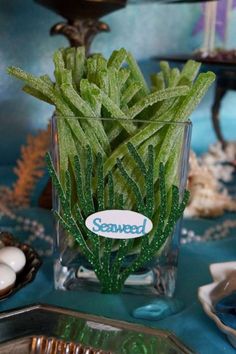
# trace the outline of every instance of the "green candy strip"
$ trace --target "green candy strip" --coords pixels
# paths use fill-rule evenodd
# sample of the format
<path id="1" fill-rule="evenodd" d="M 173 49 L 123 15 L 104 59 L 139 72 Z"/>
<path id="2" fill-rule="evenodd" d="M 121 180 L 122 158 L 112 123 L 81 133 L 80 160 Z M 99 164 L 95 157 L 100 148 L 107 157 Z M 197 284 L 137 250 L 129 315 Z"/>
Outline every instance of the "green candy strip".
<path id="1" fill-rule="evenodd" d="M 89 81 L 86 79 L 82 79 L 80 83 L 80 92 L 81 98 L 89 104 L 93 112 L 96 117 L 101 117 L 101 109 L 102 105 L 100 91 L 95 88 L 91 88 Z M 104 139 L 107 140 L 107 137 L 104 131 L 103 129 L 102 134 L 104 134 Z M 108 140 L 108 144 L 109 146 L 109 142 Z M 101 127 L 100 127 L 100 128 L 104 129 Z"/>
<path id="2" fill-rule="evenodd" d="M 169 88 L 162 90 L 157 91 L 152 93 L 141 99 L 133 106 L 129 109 L 128 114 L 132 120 L 135 117 L 146 108 L 153 105 L 158 102 L 161 101 L 176 97 L 182 96 L 187 94 L 189 90 L 189 86 L 180 86 L 177 88 Z"/>
<path id="3" fill-rule="evenodd" d="M 178 83 L 180 76 L 180 72 L 178 68 L 175 68 L 171 70 L 171 73 L 169 79 L 169 87 L 175 87 Z"/>
<path id="4" fill-rule="evenodd" d="M 86 120 L 81 119 L 81 123 L 86 131 L 87 132 L 86 136 L 90 141 L 93 147 L 93 151 L 100 152 L 104 155 L 104 150 L 102 149 L 108 147 L 109 142 L 105 134 L 101 124 L 99 120 L 92 119 L 95 115 L 89 104 L 80 97 L 71 85 L 65 84 L 61 84 L 61 90 L 64 96 L 78 111 L 78 115 L 82 115 L 84 117 L 88 117 L 88 119 Z M 97 139 L 99 135 L 99 140 Z"/>
<path id="5" fill-rule="evenodd" d="M 168 62 L 166 61 L 160 61 L 160 67 L 163 74 L 164 79 L 165 83 L 165 86 L 168 87 L 169 87 L 171 72 L 171 70 Z"/>
<path id="6" fill-rule="evenodd" d="M 130 52 L 127 53 L 126 61 L 128 64 L 131 71 L 131 75 L 132 75 L 134 81 L 136 81 L 140 83 L 142 87 L 142 93 L 146 95 L 149 93 L 149 89 L 145 79 L 136 61 Z"/>
<path id="7" fill-rule="evenodd" d="M 55 69 L 54 70 L 54 74 L 56 81 L 56 82 L 59 86 L 62 82 L 62 76 L 61 78 L 62 73 L 65 68 L 65 64 L 63 56 L 63 54 L 62 50 L 58 50 L 54 52 L 53 60 Z"/>
<path id="8" fill-rule="evenodd" d="M 125 84 L 126 84 L 130 76 L 130 72 L 131 73 L 129 69 L 127 68 L 121 68 L 118 73 L 119 86 L 121 90 Z"/>
<path id="9" fill-rule="evenodd" d="M 53 105 L 53 103 L 48 97 L 38 90 L 37 90 L 34 88 L 28 85 L 24 85 L 26 86 L 23 86 L 22 90 L 26 93 L 36 98 L 49 104 Z"/>
<path id="10" fill-rule="evenodd" d="M 158 72 L 160 73 L 153 74 L 151 75 L 152 91 L 156 91 L 165 89 L 165 84 L 163 72 Z"/>
<path id="11" fill-rule="evenodd" d="M 180 82 L 186 80 L 190 82 L 193 82 L 196 78 L 199 72 L 201 65 L 201 64 L 197 62 L 192 60 L 188 60 L 186 64 L 184 66 L 181 72 L 180 77 Z"/>
<path id="12" fill-rule="evenodd" d="M 110 57 L 107 64 L 108 68 L 111 67 L 116 68 L 114 69 L 119 69 L 121 67 L 127 56 L 127 53 L 125 49 L 123 48 L 119 49 L 121 50 L 117 50 L 113 51 L 113 52 Z"/>
<path id="13" fill-rule="evenodd" d="M 8 74 L 14 76 L 23 81 L 28 85 L 36 90 L 40 92 L 44 95 L 48 97 L 51 102 L 56 106 L 57 111 L 59 111 L 62 115 L 69 116 L 74 116 L 73 112 L 64 101 L 60 94 L 54 90 L 53 90 L 51 86 L 42 79 L 34 76 L 28 73 L 27 73 L 20 69 L 15 67 L 9 67 L 8 70 Z"/>
<path id="14" fill-rule="evenodd" d="M 141 88 L 141 84 L 137 82 L 134 82 L 130 84 L 123 93 L 122 96 L 121 101 L 121 105 L 122 107 L 126 105 L 128 105 L 135 95 L 139 92 Z"/>
<path id="15" fill-rule="evenodd" d="M 114 103 L 110 98 L 110 97 L 106 95 L 103 91 L 100 90 L 101 96 L 102 98 L 102 102 L 104 106 L 112 116 L 114 118 L 120 119 L 116 121 L 126 130 L 128 134 L 132 135 L 136 130 L 136 129 L 135 125 L 131 122 L 127 122 L 127 121 L 129 118 L 119 107 L 119 106 Z"/>
<path id="16" fill-rule="evenodd" d="M 109 68 L 108 69 L 109 87 L 109 96 L 112 101 L 118 106 L 120 106 L 120 90 L 118 82 L 118 72 L 116 68 L 111 67 Z"/>

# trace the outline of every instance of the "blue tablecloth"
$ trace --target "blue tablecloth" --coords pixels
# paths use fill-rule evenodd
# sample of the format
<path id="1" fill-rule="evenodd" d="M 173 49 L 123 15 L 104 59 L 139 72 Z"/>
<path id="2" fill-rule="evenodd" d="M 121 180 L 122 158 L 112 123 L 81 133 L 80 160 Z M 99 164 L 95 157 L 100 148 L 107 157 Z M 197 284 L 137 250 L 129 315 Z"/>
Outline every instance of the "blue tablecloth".
<path id="1" fill-rule="evenodd" d="M 107 295 L 83 291 L 78 293 L 70 292 L 57 292 L 53 290 L 53 262 L 51 258 L 45 258 L 42 266 L 34 282 L 30 284 L 12 297 L 0 303 L 0 312 L 34 303 L 45 303 L 52 304 L 84 312 L 96 314 L 127 321 L 141 323 L 147 326 L 158 328 L 167 329 L 173 332 L 186 344 L 198 353 L 202 354 L 235 353 L 235 349 L 229 344 L 225 335 L 220 332 L 214 323 L 205 315 L 197 298 L 197 290 L 199 286 L 209 283 L 211 279 L 209 272 L 209 264 L 214 262 L 231 261 L 236 259 L 236 238 L 233 232 L 226 239 L 218 241 L 214 241 L 206 243 L 197 243 L 187 244 L 182 246 L 180 252 L 176 297 L 184 301 L 185 307 L 182 312 L 159 321 L 147 321 L 134 319 L 131 315 L 132 311 L 139 306 L 147 302 L 147 298 L 140 296 L 120 295 Z M 49 211 L 38 209 L 30 209 L 22 213 L 31 217 L 37 217 L 38 220 L 44 223 L 47 232 L 52 233 L 52 217 Z M 205 229 L 229 216 L 214 220 L 185 220 L 185 226 L 196 231 L 198 233 L 202 233 Z"/>

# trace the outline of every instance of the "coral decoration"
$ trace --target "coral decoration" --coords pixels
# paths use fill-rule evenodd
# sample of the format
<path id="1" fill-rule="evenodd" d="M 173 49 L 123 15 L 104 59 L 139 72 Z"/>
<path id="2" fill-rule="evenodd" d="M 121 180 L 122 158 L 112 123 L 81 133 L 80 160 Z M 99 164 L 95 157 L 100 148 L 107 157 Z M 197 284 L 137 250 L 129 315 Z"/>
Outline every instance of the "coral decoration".
<path id="1" fill-rule="evenodd" d="M 188 180 L 188 188 L 191 194 L 190 202 L 185 211 L 185 216 L 192 217 L 192 216 L 205 217 L 215 217 L 221 215 L 226 211 L 236 211 L 236 200 L 233 200 L 226 189 L 222 185 L 219 180 L 229 181 L 232 179 L 233 171 L 230 166 L 223 166 L 220 164 L 222 155 L 224 155 L 224 163 L 226 160 L 226 155 L 222 150 L 218 143 L 210 148 L 210 152 L 198 159 L 195 154 L 191 151 L 190 160 L 190 170 Z M 232 145 L 229 150 L 232 155 Z"/>
<path id="2" fill-rule="evenodd" d="M 17 162 L 14 172 L 17 176 L 17 180 L 14 184 L 11 189 L 6 187 L 2 187 L 0 191 L 1 204 L 10 207 L 25 207 L 29 206 L 32 193 L 34 189 L 36 184 L 39 180 L 45 173 L 45 153 L 49 150 L 50 138 L 50 127 L 47 128 L 49 129 L 41 131 L 35 136 L 29 135 L 27 139 L 27 144 L 21 148 L 21 158 Z"/>
<path id="3" fill-rule="evenodd" d="M 233 180 L 233 175 L 235 171 L 236 167 L 236 142 L 232 141 L 233 142 L 227 142 L 226 146 L 223 150 L 222 145 L 219 141 L 213 145 L 209 146 L 209 151 L 200 158 L 206 166 L 207 165 L 217 180 L 220 180 L 226 183 Z"/>

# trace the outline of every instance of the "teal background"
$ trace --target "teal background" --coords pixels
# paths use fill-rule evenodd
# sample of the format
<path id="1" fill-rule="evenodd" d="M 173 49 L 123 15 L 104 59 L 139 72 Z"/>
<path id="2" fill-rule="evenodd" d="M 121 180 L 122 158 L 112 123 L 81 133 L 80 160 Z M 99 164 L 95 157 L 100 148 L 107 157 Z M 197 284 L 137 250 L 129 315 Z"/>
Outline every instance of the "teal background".
<path id="1" fill-rule="evenodd" d="M 35 133 L 40 129 L 45 128 L 53 108 L 34 99 L 21 92 L 21 83 L 7 76 L 5 72 L 8 65 L 17 65 L 35 74 L 52 73 L 53 68 L 51 59 L 54 49 L 67 45 L 67 41 L 62 37 L 52 37 L 48 36 L 49 28 L 62 19 L 30 0 L 0 0 L 0 184 L 11 184 L 13 176 L 9 171 L 19 155 L 21 146 L 26 140 L 27 133 Z M 93 44 L 93 51 L 101 51 L 107 56 L 115 49 L 123 46 L 132 51 L 140 63 L 146 75 L 158 69 L 158 63 L 150 59 L 155 56 L 179 53 L 190 53 L 201 45 L 201 33 L 193 38 L 192 30 L 200 14 L 200 5 L 162 5 L 147 3 L 143 5 L 131 5 L 126 8 L 104 18 L 112 29 L 111 33 L 98 35 Z M 236 243 L 233 232 L 223 241 L 185 245 L 181 247 L 176 296 L 186 304 L 182 312 L 158 322 L 135 320 L 139 323 L 158 328 L 164 328 L 172 331 L 197 352 L 202 354 L 235 353 L 235 351 L 215 325 L 203 312 L 197 298 L 198 287 L 211 281 L 209 270 L 209 263 L 235 260 L 235 251 Z M 86 293 L 79 294 L 69 293 L 54 293 L 52 287 L 52 259 L 44 259 L 44 263 L 35 281 L 14 296 L 0 303 L 0 312 L 16 307 L 38 302 L 48 303 L 127 321 L 134 321 L 131 312 L 148 301 L 140 296 L 130 299 L 125 296 L 115 296 Z M 192 115 L 193 125 L 192 147 L 199 153 L 203 152 L 215 139 L 210 120 L 210 107 L 213 97 L 213 87 L 209 92 L 196 112 Z M 236 123 L 235 114 L 236 92 L 229 92 L 224 100 L 221 112 L 224 132 L 229 140 L 236 137 Z M 44 225 L 47 234 L 52 234 L 53 220 L 50 212 L 35 207 L 21 213 L 26 217 L 36 219 Z M 215 227 L 216 221 L 220 225 L 228 215 L 216 220 L 185 220 L 184 226 L 200 235 L 210 227 Z M 236 11 L 233 11 L 230 25 L 230 47 L 236 46 Z M 1 219 L 1 228 L 11 227 L 6 220 Z M 27 236 L 21 235 L 23 241 Z"/>
<path id="2" fill-rule="evenodd" d="M 9 65 L 17 65 L 34 74 L 53 73 L 53 68 L 51 59 L 54 49 L 67 45 L 66 39 L 60 36 L 50 37 L 48 33 L 51 26 L 62 18 L 30 0 L 0 0 L 0 165 L 14 165 L 20 151 L 20 147 L 25 141 L 28 133 L 35 133 L 40 129 L 45 128 L 53 108 L 30 97 L 20 91 L 21 83 L 7 76 L 5 68 Z M 192 30 L 200 15 L 201 8 L 199 4 L 162 5 L 147 2 L 141 5 L 129 5 L 125 8 L 107 16 L 103 19 L 111 26 L 112 32 L 98 35 L 92 47 L 93 52 L 102 51 L 107 57 L 114 48 L 124 47 L 133 52 L 140 63 L 146 75 L 158 69 L 158 65 L 154 60 L 150 60 L 153 56 L 180 53 L 190 53 L 201 45 L 202 33 L 192 37 Z M 209 144 L 215 141 L 215 137 L 211 128 L 210 117 L 210 105 L 212 101 L 213 93 L 213 88 L 192 118 L 194 123 L 192 144 L 194 149 L 199 153 L 206 150 Z M 230 92 L 224 101 L 222 112 L 222 119 L 227 137 L 234 138 L 236 128 L 234 116 L 236 98 L 235 93 Z M 236 43 L 235 29 L 236 21 L 236 12 L 234 11 L 231 16 L 230 27 L 230 46 L 233 47 Z"/>

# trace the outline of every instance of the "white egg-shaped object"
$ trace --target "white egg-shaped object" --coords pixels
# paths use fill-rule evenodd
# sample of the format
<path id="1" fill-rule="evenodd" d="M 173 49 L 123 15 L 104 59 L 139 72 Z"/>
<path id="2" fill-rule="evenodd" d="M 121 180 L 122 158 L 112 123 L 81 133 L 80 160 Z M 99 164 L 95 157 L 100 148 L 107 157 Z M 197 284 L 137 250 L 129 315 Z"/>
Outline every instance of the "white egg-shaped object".
<path id="1" fill-rule="evenodd" d="M 12 287 L 14 286 L 16 279 L 16 274 L 8 265 L 4 264 L 0 264 L 0 295 L 2 295 Z"/>
<path id="2" fill-rule="evenodd" d="M 16 272 L 17 273 L 21 271 L 24 267 L 26 263 L 26 258 L 24 252 L 20 249 L 16 247 L 8 246 L 1 249 L 0 250 L 0 263 L 6 264 L 7 265 L 12 268 L 12 270 Z"/>

